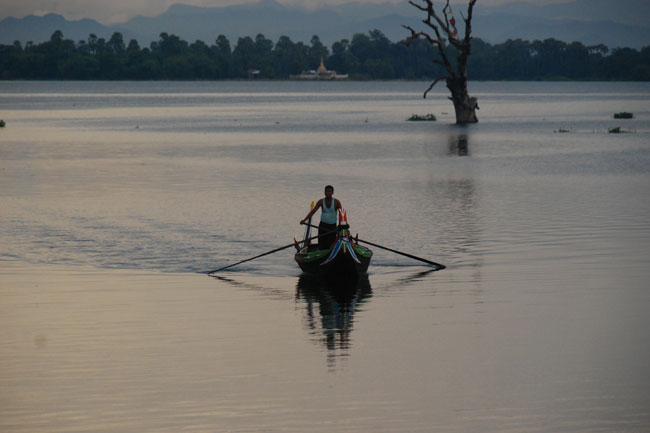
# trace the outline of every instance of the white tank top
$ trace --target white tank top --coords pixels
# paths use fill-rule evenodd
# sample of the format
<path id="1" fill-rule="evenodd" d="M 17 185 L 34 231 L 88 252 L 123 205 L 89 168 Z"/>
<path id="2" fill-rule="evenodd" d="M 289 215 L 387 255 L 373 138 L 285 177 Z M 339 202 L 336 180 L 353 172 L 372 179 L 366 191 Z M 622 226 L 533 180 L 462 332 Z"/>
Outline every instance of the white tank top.
<path id="1" fill-rule="evenodd" d="M 337 213 L 335 207 L 335 200 L 332 196 L 331 205 L 328 209 L 325 198 L 322 199 L 322 203 L 321 222 L 332 224 L 337 224 Z"/>

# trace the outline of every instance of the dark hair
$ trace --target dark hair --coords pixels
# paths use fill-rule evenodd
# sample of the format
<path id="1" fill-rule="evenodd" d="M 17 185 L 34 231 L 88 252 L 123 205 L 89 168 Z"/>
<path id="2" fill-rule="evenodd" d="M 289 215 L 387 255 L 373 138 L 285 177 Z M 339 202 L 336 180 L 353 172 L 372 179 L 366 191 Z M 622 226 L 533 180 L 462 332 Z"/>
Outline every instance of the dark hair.
<path id="1" fill-rule="evenodd" d="M 332 193 L 334 191 L 334 187 L 331 185 L 327 185 L 325 188 L 325 190 L 329 188 L 330 189 L 332 189 Z"/>

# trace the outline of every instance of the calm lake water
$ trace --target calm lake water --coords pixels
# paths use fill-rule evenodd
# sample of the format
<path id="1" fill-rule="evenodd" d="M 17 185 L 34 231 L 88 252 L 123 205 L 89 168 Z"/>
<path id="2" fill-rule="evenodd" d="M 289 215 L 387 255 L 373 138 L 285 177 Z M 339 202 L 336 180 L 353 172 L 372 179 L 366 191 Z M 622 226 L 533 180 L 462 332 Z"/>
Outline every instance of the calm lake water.
<path id="1" fill-rule="evenodd" d="M 7 432 L 603 432 L 648 432 L 650 427 L 650 83 L 471 83 L 470 92 L 480 100 L 479 124 L 458 128 L 442 85 L 422 100 L 428 82 L 356 83 L 237 82 L 191 83 L 0 82 L 0 159 L 0 431 Z M 234 267 L 215 278 L 200 274 L 287 244 L 303 234 L 298 222 L 331 183 L 359 237 L 449 266 L 435 273 L 421 263 L 376 248 L 368 277 L 354 297 L 342 300 L 299 273 L 290 249 Z M 436 114 L 438 122 L 406 122 L 410 114 Z M 634 120 L 612 119 L 620 111 L 634 112 Z M 611 135 L 613 126 L 629 132 Z"/>

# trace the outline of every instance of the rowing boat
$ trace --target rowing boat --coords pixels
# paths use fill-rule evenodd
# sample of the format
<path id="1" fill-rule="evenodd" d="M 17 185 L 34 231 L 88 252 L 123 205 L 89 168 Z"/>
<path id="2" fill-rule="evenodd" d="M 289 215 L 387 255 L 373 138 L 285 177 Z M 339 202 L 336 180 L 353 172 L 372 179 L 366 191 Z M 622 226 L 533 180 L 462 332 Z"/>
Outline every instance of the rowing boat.
<path id="1" fill-rule="evenodd" d="M 367 272 L 373 253 L 370 249 L 360 245 L 349 233 L 349 228 L 346 212 L 342 209 L 339 213 L 339 223 L 337 227 L 335 240 L 331 247 L 326 249 L 319 249 L 318 244 L 310 244 L 305 241 L 301 246 L 297 244 L 297 251 L 294 257 L 296 262 L 304 273 L 322 276 L 330 280 L 352 282 L 356 282 L 360 276 Z M 305 232 L 305 239 L 309 239 L 309 233 Z"/>
<path id="2" fill-rule="evenodd" d="M 335 246 L 326 250 L 320 250 L 317 245 L 312 244 L 302 248 L 295 255 L 295 259 L 302 271 L 309 274 L 320 275 L 333 279 L 354 280 L 358 279 L 359 275 L 366 273 L 370 263 L 373 252 L 371 250 L 361 245 L 351 243 L 351 247 L 348 246 L 340 248 L 337 252 Z"/>

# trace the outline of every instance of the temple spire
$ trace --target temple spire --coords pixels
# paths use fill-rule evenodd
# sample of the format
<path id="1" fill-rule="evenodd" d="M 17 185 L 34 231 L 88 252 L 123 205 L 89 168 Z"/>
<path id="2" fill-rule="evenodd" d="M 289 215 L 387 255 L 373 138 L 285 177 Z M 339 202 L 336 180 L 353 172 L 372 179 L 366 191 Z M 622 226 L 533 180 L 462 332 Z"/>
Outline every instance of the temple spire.
<path id="1" fill-rule="evenodd" d="M 318 74 L 327 74 L 328 72 L 324 64 L 324 59 L 322 55 L 321 58 L 320 64 L 316 72 Z"/>

